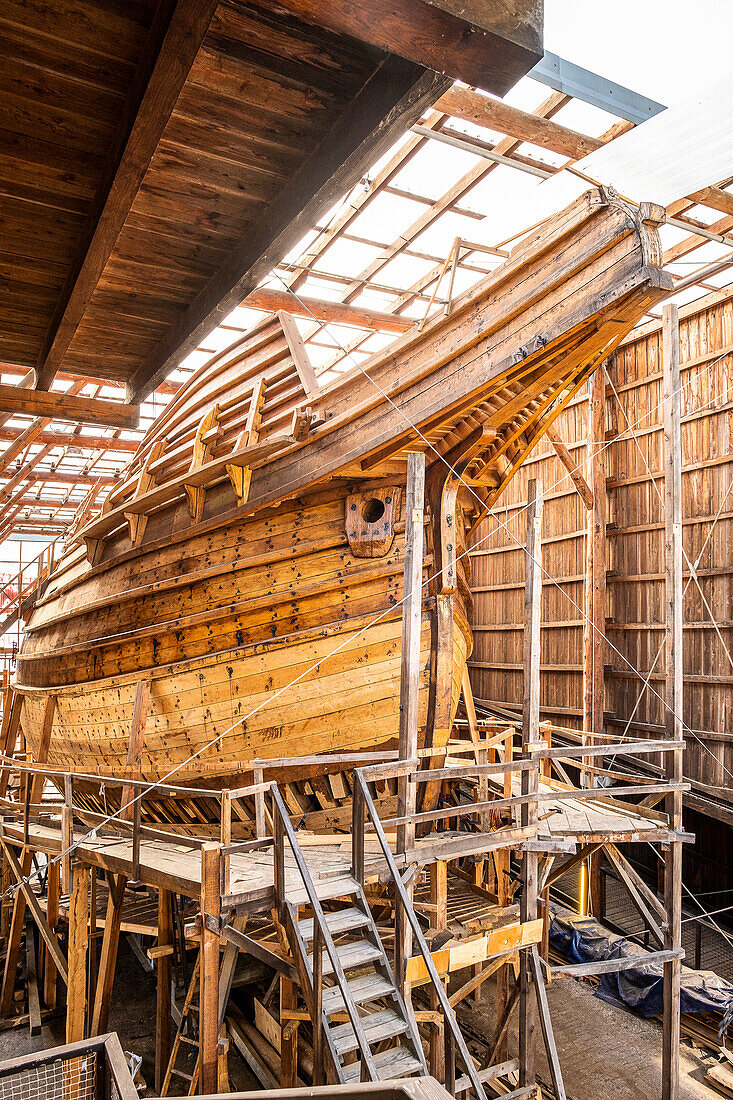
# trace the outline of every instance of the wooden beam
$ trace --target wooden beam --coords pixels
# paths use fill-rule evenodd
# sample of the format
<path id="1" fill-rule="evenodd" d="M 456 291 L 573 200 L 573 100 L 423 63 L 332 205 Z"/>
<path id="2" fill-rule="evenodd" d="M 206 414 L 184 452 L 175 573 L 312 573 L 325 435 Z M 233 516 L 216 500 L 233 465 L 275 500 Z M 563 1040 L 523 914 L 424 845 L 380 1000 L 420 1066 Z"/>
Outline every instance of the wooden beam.
<path id="1" fill-rule="evenodd" d="M 133 402 L 143 400 L 189 352 L 194 350 L 220 321 L 222 315 L 237 307 L 313 223 L 358 181 L 366 167 L 385 153 L 394 141 L 449 84 L 450 79 L 392 56 L 386 58 L 304 165 L 272 203 L 192 303 L 136 372 L 131 390 Z"/>
<path id="2" fill-rule="evenodd" d="M 569 474 L 586 508 L 590 510 L 593 506 L 593 492 L 579 469 L 568 448 L 561 439 L 555 427 L 551 425 L 546 432 L 547 436 L 550 441 L 557 456 Z"/>
<path id="3" fill-rule="evenodd" d="M 16 413 L 89 424 L 105 425 L 124 429 L 137 428 L 139 421 L 139 411 L 137 407 L 110 400 L 75 396 L 65 393 L 22 389 L 16 386 L 0 383 L 0 412 Z"/>
<path id="4" fill-rule="evenodd" d="M 44 430 L 34 437 L 34 442 L 42 444 L 51 444 L 55 447 L 73 447 L 85 451 L 99 450 L 126 453 L 134 453 L 140 444 L 137 440 L 116 438 L 101 435 L 93 436 L 74 436 L 68 432 L 49 430 Z M 0 442 L 8 442 L 13 443 L 18 437 L 17 429 L 5 428 L 0 428 Z M 1 456 L 4 462 L 7 451 Z"/>
<path id="5" fill-rule="evenodd" d="M 584 135 L 551 120 L 521 110 L 501 100 L 492 98 L 478 91 L 454 85 L 435 103 L 435 109 L 472 123 L 542 147 L 569 158 L 578 159 L 602 147 L 602 140 Z"/>
<path id="6" fill-rule="evenodd" d="M 379 331 L 399 333 L 405 332 L 413 326 L 413 320 L 392 314 L 357 306 L 296 295 L 292 292 L 265 288 L 259 288 L 249 294 L 242 303 L 244 307 L 274 312 L 282 311 L 293 316 L 307 317 L 330 323 L 340 324 Z"/>
<path id="7" fill-rule="evenodd" d="M 668 304 L 663 309 L 662 349 L 663 365 L 665 505 L 665 677 L 666 730 L 668 738 L 681 741 L 683 734 L 683 590 L 681 404 L 679 318 L 677 305 Z M 662 1100 L 679 1100 L 680 1016 L 681 961 L 678 957 L 664 963 L 663 998 Z M 664 854 L 664 891 L 667 922 L 665 950 L 676 951 L 681 947 L 681 904 L 682 844 L 671 840 Z M 679 832 L 682 828 L 682 793 L 676 790 L 667 796 L 665 809 L 669 816 L 670 829 Z M 664 756 L 666 779 L 675 783 L 683 778 L 683 750 L 677 750 Z"/>
<path id="8" fill-rule="evenodd" d="M 48 866 L 46 918 L 50 932 L 55 935 L 59 913 L 60 881 L 60 866 L 58 862 L 52 862 Z M 44 991 L 43 996 L 45 1007 L 52 1011 L 56 1008 L 57 994 L 57 978 L 58 970 L 51 951 L 47 949 L 45 953 L 44 966 Z"/>
<path id="9" fill-rule="evenodd" d="M 542 482 L 531 478 L 528 483 L 525 596 L 524 601 L 524 628 L 523 746 L 536 743 L 539 738 L 540 704 L 540 677 L 542 562 L 541 530 L 543 510 Z M 537 1024 L 537 1005 L 532 992 L 532 976 L 528 954 L 524 950 L 520 954 L 519 994 L 520 1005 L 519 1036 L 520 1088 L 535 1084 L 535 1047 Z M 538 911 L 538 854 L 525 849 L 522 858 L 522 892 L 520 904 L 520 920 L 525 923 L 536 920 Z M 521 794 L 528 795 L 537 794 L 538 772 L 532 767 L 521 772 Z M 521 825 L 525 828 L 536 824 L 537 817 L 537 803 L 528 801 L 520 805 Z"/>
<path id="10" fill-rule="evenodd" d="M 206 842 L 201 849 L 201 886 L 200 905 L 202 920 L 199 1013 L 200 1070 L 200 1084 L 203 1095 L 217 1092 L 217 1056 L 218 1038 L 219 934 L 209 929 L 206 917 L 219 921 L 220 912 L 220 845 Z"/>
<path id="11" fill-rule="evenodd" d="M 606 368 L 601 364 L 590 381 L 588 390 L 586 468 L 591 491 L 591 507 L 587 516 L 587 531 L 585 543 L 585 569 L 583 642 L 584 646 L 583 669 L 583 743 L 596 744 L 596 734 L 604 734 L 605 688 L 606 571 L 606 533 L 607 507 L 605 435 L 606 427 Z M 602 851 L 597 851 L 588 861 L 588 878 L 591 913 L 598 919 L 602 919 L 603 887 L 601 869 Z M 592 773 L 583 773 L 587 785 L 593 785 Z"/>
<path id="12" fill-rule="evenodd" d="M 172 959 L 170 954 L 162 954 L 157 960 L 156 1021 L 155 1050 L 155 1084 L 156 1094 L 160 1096 L 170 1056 L 171 1044 L 171 999 Z M 174 942 L 171 896 L 169 891 L 160 888 L 158 892 L 158 945 L 162 947 L 172 946 Z"/>
<path id="13" fill-rule="evenodd" d="M 83 1039 L 86 1010 L 88 933 L 90 869 L 87 865 L 77 863 L 74 869 L 73 884 L 69 908 L 68 968 L 66 1030 L 66 1042 L 71 1043 Z"/>
<path id="14" fill-rule="evenodd" d="M 515 0 L 498 8 L 481 0 L 457 3 L 453 0 L 372 0 L 367 9 L 360 0 L 342 0 L 324 5 L 320 0 L 281 0 L 281 6 L 337 34 L 346 34 L 384 50 L 399 54 L 419 64 L 486 89 L 502 96 L 542 58 L 542 9 L 538 5 Z"/>
<path id="15" fill-rule="evenodd" d="M 20 886 L 33 917 L 45 942 L 49 959 L 54 967 L 54 980 L 56 972 L 60 973 L 64 983 L 68 981 L 67 961 L 59 944 L 57 937 L 52 930 L 36 896 L 30 885 L 25 880 L 21 865 L 15 856 L 10 845 L 2 841 L 3 850 L 16 881 Z M 52 866 L 58 871 L 58 863 Z"/>
<path id="16" fill-rule="evenodd" d="M 113 986 L 122 917 L 126 879 L 123 875 L 110 876 L 110 885 L 101 951 L 97 984 L 90 1031 L 92 1037 L 105 1033 L 108 1029 L 109 1011 Z"/>
<path id="17" fill-rule="evenodd" d="M 72 283 L 66 287 L 58 303 L 37 367 L 37 388 L 48 389 L 63 360 L 90 301 L 136 196 L 218 4 L 218 0 L 178 0 L 139 104 L 103 202 L 99 206 L 94 230 Z"/>
<path id="18" fill-rule="evenodd" d="M 409 760 L 417 758 L 418 742 L 421 632 L 422 620 L 422 603 L 425 479 L 425 454 L 414 452 L 408 455 L 405 514 L 406 520 L 403 584 L 399 727 L 399 760 Z M 395 915 L 395 977 L 404 998 L 409 996 L 406 974 L 407 962 L 411 954 L 412 933 L 402 905 L 397 904 Z M 415 787 L 407 774 L 398 777 L 398 817 L 409 817 L 415 813 L 416 805 Z M 397 853 L 403 853 L 415 845 L 415 824 L 397 826 Z M 413 888 L 411 884 L 406 890 L 412 898 Z"/>

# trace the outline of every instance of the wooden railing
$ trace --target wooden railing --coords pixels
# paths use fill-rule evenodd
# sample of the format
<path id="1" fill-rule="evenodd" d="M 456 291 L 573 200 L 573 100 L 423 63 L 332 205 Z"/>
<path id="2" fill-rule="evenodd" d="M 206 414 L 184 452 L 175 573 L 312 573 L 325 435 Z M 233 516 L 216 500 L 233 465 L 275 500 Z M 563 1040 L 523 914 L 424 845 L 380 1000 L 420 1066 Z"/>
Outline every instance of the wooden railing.
<path id="1" fill-rule="evenodd" d="M 17 574 L 0 584 L 0 637 L 11 624 L 6 620 L 19 618 L 26 601 L 38 591 L 50 575 L 54 567 L 56 544 L 56 540 L 43 549 L 38 556 L 21 568 Z"/>
<path id="2" fill-rule="evenodd" d="M 459 1054 L 472 1087 L 479 1100 L 486 1100 L 485 1091 L 437 970 L 414 908 L 398 868 L 370 793 L 363 769 L 356 769 L 354 773 L 352 843 L 354 877 L 363 885 L 364 881 L 364 840 L 367 817 L 378 839 L 394 889 L 395 899 L 395 975 L 400 983 L 405 961 L 400 959 L 400 924 L 406 921 L 409 925 L 425 965 L 433 989 L 444 1018 L 446 1087 L 452 1094 L 455 1089 L 455 1075 L 456 1053 Z"/>

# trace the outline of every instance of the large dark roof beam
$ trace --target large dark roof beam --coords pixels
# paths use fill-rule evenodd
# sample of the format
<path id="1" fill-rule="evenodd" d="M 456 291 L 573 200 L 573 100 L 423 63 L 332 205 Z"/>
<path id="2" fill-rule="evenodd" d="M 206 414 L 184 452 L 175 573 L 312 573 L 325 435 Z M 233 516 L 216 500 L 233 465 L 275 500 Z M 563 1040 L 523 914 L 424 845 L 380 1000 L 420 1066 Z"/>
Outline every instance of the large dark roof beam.
<path id="1" fill-rule="evenodd" d="M 48 389 L 66 354 L 115 244 L 216 9 L 219 0 L 178 0 L 170 15 L 171 0 L 161 0 L 127 103 L 127 110 L 121 122 L 118 141 L 112 155 L 109 168 L 93 208 L 74 263 L 57 305 L 36 369 L 36 387 Z M 155 44 L 162 36 L 162 43 L 155 57 Z"/>
<path id="2" fill-rule="evenodd" d="M 452 83 L 451 79 L 396 56 L 388 55 L 297 173 L 286 190 L 278 195 L 262 216 L 255 231 L 243 239 L 149 357 L 140 366 L 130 386 L 129 400 L 139 403 L 243 300 L 301 237 L 357 182 L 365 170 L 385 153 L 398 136 Z"/>

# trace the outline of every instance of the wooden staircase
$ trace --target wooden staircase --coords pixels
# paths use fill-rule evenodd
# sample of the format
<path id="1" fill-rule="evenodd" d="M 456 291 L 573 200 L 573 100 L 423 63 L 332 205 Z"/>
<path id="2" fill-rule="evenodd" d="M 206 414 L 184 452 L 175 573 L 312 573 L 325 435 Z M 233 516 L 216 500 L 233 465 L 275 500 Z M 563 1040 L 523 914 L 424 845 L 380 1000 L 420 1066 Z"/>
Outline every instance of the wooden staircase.
<path id="1" fill-rule="evenodd" d="M 320 1084 L 325 1076 L 333 1083 L 377 1082 L 429 1073 L 415 1019 L 399 988 L 363 890 L 363 850 L 355 856 L 352 878 L 340 878 L 330 887 L 315 887 L 276 783 L 271 786 L 275 869 L 275 891 L 280 915 L 295 959 L 313 1027 L 314 1084 Z M 389 848 L 387 862 L 401 904 L 408 904 L 417 940 L 444 1015 L 446 1046 L 460 1055 L 477 1100 L 486 1100 L 486 1095 L 434 964 Z M 284 857 L 286 839 L 304 887 L 310 915 L 301 920 L 299 913 L 300 895 L 287 896 Z M 348 902 L 343 909 L 326 913 L 321 903 L 338 898 Z M 370 813 L 377 814 L 370 799 Z M 346 1021 L 334 1017 L 345 1014 Z"/>
<path id="2" fill-rule="evenodd" d="M 360 885 L 355 880 L 347 900 L 351 902 L 345 909 L 324 914 L 322 926 L 314 916 L 299 920 L 297 906 L 285 901 L 286 927 L 298 968 L 305 997 L 312 1011 L 312 1019 L 321 1019 L 322 1034 L 335 1077 L 339 1082 L 382 1081 L 414 1075 L 429 1075 L 416 1026 L 396 985 L 391 967 L 379 933 Z M 333 1018 L 349 1011 L 349 1005 L 359 1017 L 361 1036 L 350 1020 L 339 1023 Z M 337 966 L 331 960 L 335 952 Z"/>

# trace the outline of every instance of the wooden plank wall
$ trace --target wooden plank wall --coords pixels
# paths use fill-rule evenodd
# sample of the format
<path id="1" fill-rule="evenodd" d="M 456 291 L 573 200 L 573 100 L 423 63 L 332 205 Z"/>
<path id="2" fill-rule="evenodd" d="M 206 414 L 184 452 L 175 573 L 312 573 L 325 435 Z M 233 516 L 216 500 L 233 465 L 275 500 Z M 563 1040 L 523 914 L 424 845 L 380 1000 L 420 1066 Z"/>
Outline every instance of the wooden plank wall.
<path id="1" fill-rule="evenodd" d="M 683 546 L 693 563 L 710 535 L 698 566 L 701 588 L 721 631 L 718 637 L 702 598 L 685 565 L 684 640 L 684 720 L 705 744 L 689 737 L 684 770 L 699 793 L 733 802 L 733 782 L 723 769 L 733 772 L 733 667 L 724 649 L 733 649 L 733 288 L 713 294 L 681 311 L 683 494 Z M 586 509 L 549 442 L 543 441 L 532 453 L 474 539 L 471 565 L 475 607 L 471 675 L 475 697 L 491 705 L 522 706 L 522 608 L 525 565 L 522 547 L 528 478 L 541 477 L 545 490 L 543 558 L 546 571 L 559 585 L 544 577 L 542 607 L 541 702 L 542 718 L 576 727 L 582 726 L 582 671 Z M 607 367 L 621 404 L 607 386 L 607 557 L 605 729 L 621 733 L 634 708 L 642 683 L 623 658 L 646 675 L 663 640 L 664 606 L 663 512 L 662 429 L 661 330 L 653 321 L 622 346 Z M 560 433 L 578 464 L 585 455 L 587 398 L 583 393 L 556 422 Z M 663 736 L 663 703 L 647 690 L 639 705 L 630 732 Z M 663 696 L 664 656 L 661 652 L 650 687 Z M 634 426 L 637 442 L 629 436 L 628 423 Z"/>

